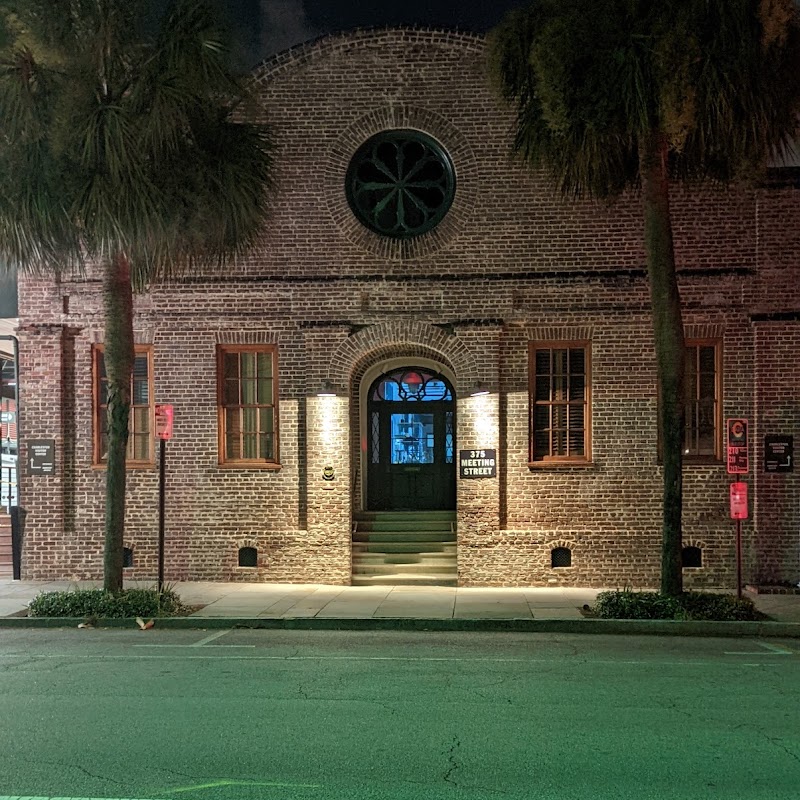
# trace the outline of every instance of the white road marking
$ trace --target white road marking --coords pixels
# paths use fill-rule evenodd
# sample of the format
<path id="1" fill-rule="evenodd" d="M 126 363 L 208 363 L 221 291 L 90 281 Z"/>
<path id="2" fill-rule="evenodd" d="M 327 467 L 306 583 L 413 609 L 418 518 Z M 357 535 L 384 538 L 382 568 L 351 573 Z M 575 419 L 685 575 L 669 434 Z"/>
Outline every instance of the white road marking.
<path id="1" fill-rule="evenodd" d="M 368 662 L 441 662 L 463 663 L 467 662 L 482 663 L 553 664 L 563 663 L 564 659 L 522 658 L 474 658 L 452 657 L 372 657 L 350 656 L 305 656 L 215 655 L 196 655 L 182 654 L 178 657 L 184 660 L 235 660 L 280 661 L 351 662 L 355 661 Z M 57 654 L 38 654 L 0 654 L 0 659 L 76 659 L 89 660 L 175 660 L 177 656 L 165 655 L 157 655 Z M 717 661 L 601 660 L 585 662 L 590 665 L 625 665 L 662 667 L 667 666 L 685 667 L 690 666 L 720 666 L 726 663 Z M 762 667 L 764 662 L 759 663 L 740 663 L 736 666 Z M 223 650 L 224 645 L 206 650 Z M 152 645 L 149 647 L 171 647 L 168 645 Z M 758 651 L 749 655 L 768 655 Z M 192 646 L 181 646 L 186 649 Z"/>
<path id="2" fill-rule="evenodd" d="M 757 655 L 761 656 L 770 655 L 795 655 L 794 651 L 785 647 L 763 642 L 757 642 L 758 645 L 770 652 L 756 651 L 725 651 L 724 655 Z"/>
<path id="3" fill-rule="evenodd" d="M 134 647 L 141 648 L 155 648 L 178 649 L 195 649 L 201 645 L 198 643 L 187 645 L 161 644 L 135 644 Z M 215 650 L 224 649 L 255 649 L 256 645 L 218 645 L 214 647 Z"/>
<path id="4" fill-rule="evenodd" d="M 759 642 L 760 646 L 777 654 L 788 655 L 792 655 L 796 653 L 789 648 L 765 642 Z"/>
<path id="5" fill-rule="evenodd" d="M 0 800 L 136 800 L 132 798 L 75 798 L 59 796 L 23 796 L 16 795 L 12 796 L 0 796 Z"/>
<path id="6" fill-rule="evenodd" d="M 137 644 L 133 647 L 168 648 L 173 648 L 177 649 L 188 648 L 196 648 L 204 646 L 209 643 L 218 639 L 231 632 L 231 628 L 213 633 L 199 641 L 189 645 L 165 644 L 153 644 L 149 643 L 143 644 Z M 232 648 L 255 649 L 256 645 L 217 645 L 216 648 Z"/>
<path id="7" fill-rule="evenodd" d="M 225 630 L 221 630 L 207 636 L 201 640 L 189 646 L 194 647 L 200 647 L 210 642 L 220 638 L 226 634 L 230 633 L 230 629 Z"/>

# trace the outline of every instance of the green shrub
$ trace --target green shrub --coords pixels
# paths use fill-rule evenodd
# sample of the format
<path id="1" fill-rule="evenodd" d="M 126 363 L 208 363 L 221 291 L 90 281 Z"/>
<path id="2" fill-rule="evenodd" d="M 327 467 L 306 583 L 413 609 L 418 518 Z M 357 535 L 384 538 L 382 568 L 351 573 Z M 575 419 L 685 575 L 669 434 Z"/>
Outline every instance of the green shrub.
<path id="1" fill-rule="evenodd" d="M 655 592 L 635 592 L 630 590 L 602 592 L 598 594 L 593 610 L 599 617 L 609 619 L 669 619 L 725 621 L 756 620 L 763 619 L 763 615 L 757 611 L 752 601 L 747 598 L 739 599 L 731 595 L 699 592 L 687 592 L 675 598 L 666 596 Z"/>
<path id="2" fill-rule="evenodd" d="M 166 589 L 159 594 L 158 589 L 148 589 L 134 588 L 115 593 L 107 592 L 101 589 L 81 589 L 41 593 L 29 603 L 29 615 L 39 617 L 65 617 L 124 618 L 169 616 L 181 613 L 184 609 L 179 597 L 174 591 Z"/>
<path id="3" fill-rule="evenodd" d="M 602 592 L 598 594 L 594 608 L 596 614 L 602 618 L 617 619 L 674 619 L 680 615 L 680 607 L 675 599 L 653 592 L 636 592 L 628 590 Z"/>
<path id="4" fill-rule="evenodd" d="M 696 592 L 687 592 L 681 596 L 680 601 L 687 619 L 696 620 L 748 621 L 762 619 L 763 615 L 755 608 L 753 601 L 748 598 L 739 599 L 732 595 Z"/>

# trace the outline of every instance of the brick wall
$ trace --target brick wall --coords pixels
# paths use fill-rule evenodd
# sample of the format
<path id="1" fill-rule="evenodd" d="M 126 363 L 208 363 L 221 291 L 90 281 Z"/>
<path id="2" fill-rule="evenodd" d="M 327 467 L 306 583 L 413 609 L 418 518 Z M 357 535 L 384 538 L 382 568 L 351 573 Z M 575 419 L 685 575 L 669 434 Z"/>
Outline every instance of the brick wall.
<path id="1" fill-rule="evenodd" d="M 223 271 L 197 272 L 136 299 L 136 340 L 154 347 L 155 401 L 175 405 L 175 438 L 167 445 L 167 578 L 348 583 L 352 513 L 363 506 L 362 426 L 364 382 L 391 363 L 426 364 L 448 374 L 457 389 L 457 448 L 497 448 L 498 478 L 458 481 L 458 577 L 461 585 L 535 585 L 652 586 L 659 582 L 661 484 L 656 431 L 656 374 L 643 247 L 641 201 L 631 194 L 610 205 L 555 197 L 542 175 L 525 171 L 508 156 L 512 118 L 487 89 L 484 42 L 476 36 L 435 31 L 389 30 L 332 36 L 273 59 L 254 74 L 258 99 L 277 141 L 277 202 L 258 246 Z M 773 430 L 798 435 L 797 322 L 767 320 L 799 311 L 800 197 L 796 188 L 677 188 L 673 198 L 676 249 L 687 336 L 720 336 L 724 355 L 723 415 L 753 418 L 754 443 Z M 23 461 L 25 437 L 56 439 L 58 474 L 48 479 L 22 474 L 22 502 L 30 511 L 23 566 L 27 577 L 100 576 L 104 470 L 92 467 L 91 344 L 102 341 L 103 323 L 97 269 L 83 278 L 58 282 L 20 280 Z M 457 172 L 457 195 L 445 220 L 429 234 L 401 242 L 380 238 L 357 223 L 344 195 L 344 174 L 354 150 L 376 131 L 405 127 L 423 130 L 447 148 Z M 592 463 L 586 467 L 529 468 L 527 362 L 530 340 L 589 339 L 592 358 Z M 224 342 L 276 344 L 280 387 L 280 470 L 220 468 L 217 449 L 216 346 Z M 753 519 L 745 524 L 747 579 L 798 580 L 798 484 L 796 476 L 763 476 L 755 449 Z M 735 579 L 732 525 L 727 515 L 727 474 L 722 463 L 685 467 L 684 543 L 702 548 L 703 567 L 684 571 L 688 586 L 731 586 Z M 156 567 L 158 475 L 154 467 L 129 471 L 126 544 L 135 555 L 130 577 L 153 578 Z M 571 548 L 572 567 L 551 568 L 551 550 Z M 240 547 L 257 548 L 257 567 L 238 567 Z M 325 378 L 339 386 L 338 398 L 317 398 L 316 389 Z M 468 396 L 477 379 L 491 389 L 485 398 Z M 334 481 L 321 478 L 327 466 L 334 467 Z"/>

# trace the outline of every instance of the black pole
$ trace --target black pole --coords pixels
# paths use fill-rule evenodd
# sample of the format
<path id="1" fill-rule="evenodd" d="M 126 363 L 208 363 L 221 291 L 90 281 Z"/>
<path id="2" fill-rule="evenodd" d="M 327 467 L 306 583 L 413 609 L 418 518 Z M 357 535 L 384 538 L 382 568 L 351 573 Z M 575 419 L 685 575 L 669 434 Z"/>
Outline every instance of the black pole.
<path id="1" fill-rule="evenodd" d="M 164 545 L 165 513 L 165 465 L 166 441 L 162 437 L 160 440 L 159 465 L 159 530 L 158 553 L 158 582 L 157 587 L 159 594 L 162 592 L 164 580 Z"/>
<path id="2" fill-rule="evenodd" d="M 736 551 L 737 573 L 737 598 L 742 600 L 742 554 L 741 531 L 741 519 L 736 519 Z"/>

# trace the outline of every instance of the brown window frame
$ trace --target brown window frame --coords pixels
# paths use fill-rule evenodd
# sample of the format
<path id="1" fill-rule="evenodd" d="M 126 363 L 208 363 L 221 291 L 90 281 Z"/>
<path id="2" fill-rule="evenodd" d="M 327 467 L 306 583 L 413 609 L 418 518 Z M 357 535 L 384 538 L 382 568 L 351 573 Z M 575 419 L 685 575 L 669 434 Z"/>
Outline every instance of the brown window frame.
<path id="1" fill-rule="evenodd" d="M 688 384 L 686 390 L 686 398 L 684 402 L 684 409 L 685 419 L 683 439 L 683 461 L 688 464 L 697 463 L 717 463 L 723 461 L 722 437 L 723 423 L 723 346 L 722 339 L 716 338 L 702 338 L 685 340 L 686 360 L 688 366 L 689 348 L 697 348 L 697 358 L 699 358 L 699 347 L 713 347 L 715 364 L 714 385 L 715 396 L 713 417 L 714 421 L 714 454 L 689 453 L 687 448 L 689 431 L 688 408 Z M 698 393 L 700 385 L 698 380 L 697 385 Z"/>
<path id="2" fill-rule="evenodd" d="M 218 421 L 218 463 L 220 467 L 256 469 L 280 469 L 279 444 L 279 392 L 278 369 L 278 350 L 276 345 L 260 344 L 256 345 L 238 344 L 218 344 L 217 349 L 217 399 Z M 226 450 L 227 435 L 226 424 L 226 411 L 228 407 L 224 401 L 224 383 L 225 379 L 224 360 L 227 353 L 269 353 L 272 360 L 272 404 L 245 404 L 252 408 L 273 408 L 273 457 L 269 460 L 261 458 L 233 458 L 228 456 Z M 240 403 L 237 408 L 245 407 Z"/>
<path id="3" fill-rule="evenodd" d="M 529 343 L 528 356 L 529 440 L 528 467 L 579 466 L 587 466 L 592 464 L 591 447 L 592 389 L 591 370 L 591 342 L 587 340 L 554 340 L 550 341 L 533 341 Z M 568 350 L 581 348 L 584 352 L 584 366 L 585 390 L 582 402 L 584 409 L 584 453 L 578 456 L 568 455 L 557 455 L 537 456 L 535 451 L 536 443 L 535 412 L 537 405 L 543 405 L 542 401 L 536 401 L 536 352 L 542 350 Z M 576 405 L 575 401 L 556 402 L 551 399 L 545 405 Z"/>
<path id="4" fill-rule="evenodd" d="M 129 421 L 129 435 L 126 465 L 133 468 L 148 468 L 155 465 L 154 431 L 155 427 L 155 410 L 153 360 L 153 346 L 148 344 L 134 344 L 134 357 L 143 355 L 147 357 L 148 404 L 134 405 L 133 376 L 131 378 L 131 411 Z M 100 358 L 104 356 L 105 348 L 103 344 L 93 344 L 92 349 L 92 397 L 93 419 L 93 467 L 106 468 L 107 459 L 103 457 L 103 441 L 102 437 L 103 419 L 107 412 L 107 405 L 100 402 L 101 393 L 100 386 L 101 377 Z M 134 444 L 135 422 L 134 408 L 148 408 L 149 443 L 147 459 L 135 459 L 130 456 Z"/>

